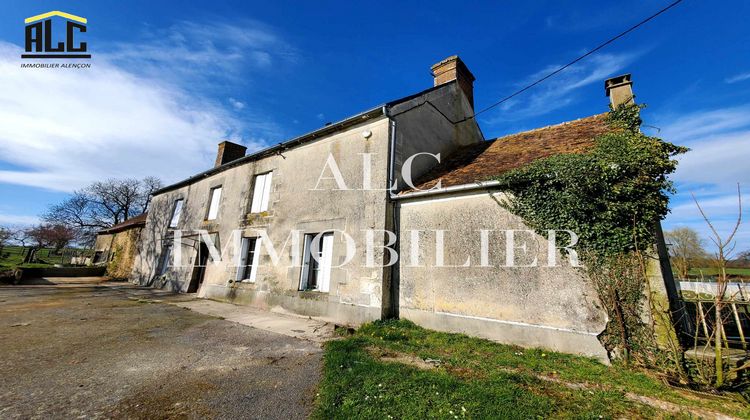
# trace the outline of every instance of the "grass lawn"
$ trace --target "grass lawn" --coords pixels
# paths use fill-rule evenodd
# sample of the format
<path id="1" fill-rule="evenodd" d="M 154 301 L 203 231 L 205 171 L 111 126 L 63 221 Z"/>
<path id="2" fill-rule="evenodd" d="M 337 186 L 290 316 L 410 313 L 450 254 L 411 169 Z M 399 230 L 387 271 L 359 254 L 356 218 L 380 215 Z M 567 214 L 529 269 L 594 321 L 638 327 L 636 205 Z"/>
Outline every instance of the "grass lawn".
<path id="1" fill-rule="evenodd" d="M 750 419 L 750 405 L 729 397 L 710 396 L 675 389 L 644 373 L 635 372 L 616 366 L 606 366 L 592 359 L 536 349 L 524 349 L 457 334 L 441 333 L 421 328 L 408 321 L 382 321 L 364 325 L 351 336 L 326 344 L 324 375 L 319 392 L 314 417 L 323 419 L 376 418 L 545 418 L 549 417 L 584 418 L 630 418 L 639 417 L 688 418 L 712 411 Z"/>
<path id="2" fill-rule="evenodd" d="M 37 253 L 37 258 L 39 262 L 31 264 L 22 264 L 23 260 L 23 247 L 19 246 L 5 246 L 0 253 L 0 271 L 13 269 L 19 267 L 48 267 L 56 264 L 60 264 L 62 259 L 62 255 L 55 255 L 53 249 L 49 248 L 40 249 Z M 71 254 L 67 252 L 63 263 L 69 263 Z"/>

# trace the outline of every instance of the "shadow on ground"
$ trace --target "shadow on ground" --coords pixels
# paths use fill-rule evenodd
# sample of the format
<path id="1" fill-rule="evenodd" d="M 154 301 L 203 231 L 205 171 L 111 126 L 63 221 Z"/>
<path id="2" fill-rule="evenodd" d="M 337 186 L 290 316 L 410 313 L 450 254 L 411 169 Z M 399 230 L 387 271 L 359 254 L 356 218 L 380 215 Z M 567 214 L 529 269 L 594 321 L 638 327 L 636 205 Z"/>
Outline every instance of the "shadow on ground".
<path id="1" fill-rule="evenodd" d="M 52 417 L 67 418 L 75 416 L 98 417 L 162 418 L 186 417 L 305 418 L 311 410 L 320 375 L 322 351 L 320 345 L 309 341 L 263 331 L 157 301 L 133 298 L 134 286 L 124 284 L 107 284 L 67 282 L 53 286 L 0 286 L 0 341 L 3 353 L 0 359 L 0 418 Z"/>

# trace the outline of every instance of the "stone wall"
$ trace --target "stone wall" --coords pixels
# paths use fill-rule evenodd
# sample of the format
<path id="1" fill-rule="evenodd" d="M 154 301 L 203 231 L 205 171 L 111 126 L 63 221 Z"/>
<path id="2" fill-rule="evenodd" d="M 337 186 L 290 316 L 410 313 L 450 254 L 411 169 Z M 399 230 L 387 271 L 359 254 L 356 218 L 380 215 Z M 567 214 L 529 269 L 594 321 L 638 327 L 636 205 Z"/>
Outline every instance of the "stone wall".
<path id="1" fill-rule="evenodd" d="M 110 234 L 101 234 L 97 236 L 96 242 L 94 248 L 96 252 L 101 252 L 101 258 L 97 263 L 106 263 L 106 274 L 111 277 L 124 279 L 129 278 L 132 271 L 135 258 L 139 251 L 141 227 L 134 227 L 122 231 Z"/>

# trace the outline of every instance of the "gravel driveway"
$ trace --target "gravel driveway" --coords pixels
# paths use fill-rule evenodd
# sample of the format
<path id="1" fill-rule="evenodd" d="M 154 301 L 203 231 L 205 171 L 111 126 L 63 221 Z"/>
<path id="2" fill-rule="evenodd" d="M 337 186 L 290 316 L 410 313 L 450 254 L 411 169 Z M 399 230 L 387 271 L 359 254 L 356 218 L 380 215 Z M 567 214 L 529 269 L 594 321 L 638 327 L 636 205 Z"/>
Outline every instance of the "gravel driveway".
<path id="1" fill-rule="evenodd" d="M 2 286 L 0 292 L 0 418 L 69 418 L 73 417 L 164 418 L 304 418 L 310 414 L 320 376 L 322 351 L 318 343 L 264 331 L 143 297 L 134 298 L 128 285 L 67 284 L 54 286 Z"/>

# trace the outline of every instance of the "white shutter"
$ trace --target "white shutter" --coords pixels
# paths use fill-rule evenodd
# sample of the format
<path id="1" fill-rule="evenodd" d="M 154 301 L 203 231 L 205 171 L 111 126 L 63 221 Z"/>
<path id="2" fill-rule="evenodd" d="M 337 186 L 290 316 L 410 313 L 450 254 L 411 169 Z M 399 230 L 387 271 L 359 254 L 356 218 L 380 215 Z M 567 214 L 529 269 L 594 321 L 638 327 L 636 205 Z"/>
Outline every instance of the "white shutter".
<path id="1" fill-rule="evenodd" d="M 318 284 L 318 288 L 320 292 L 328 292 L 329 288 L 331 272 L 332 261 L 333 233 L 327 233 L 322 236 L 322 240 L 320 258 L 319 262 L 320 266 Z"/>
<path id="2" fill-rule="evenodd" d="M 254 249 L 253 258 L 250 269 L 251 270 L 250 275 L 248 281 L 254 283 L 256 280 L 257 273 L 259 262 L 260 250 L 262 238 L 258 237 L 255 241 L 255 245 Z"/>
<path id="3" fill-rule="evenodd" d="M 252 200 L 251 213 L 259 213 L 264 210 L 261 209 L 262 205 L 262 196 L 265 189 L 264 182 L 266 177 L 262 175 L 257 175 L 259 176 L 255 176 L 255 182 Z"/>
<path id="4" fill-rule="evenodd" d="M 311 257 L 311 253 L 312 239 L 314 235 L 309 234 L 305 234 L 304 236 L 303 259 L 301 268 L 300 283 L 299 290 L 306 290 L 308 283 L 308 279 L 310 272 Z"/>
<path id="5" fill-rule="evenodd" d="M 262 196 L 261 211 L 265 211 L 268 210 L 268 206 L 270 197 L 271 184 L 272 178 L 272 171 L 264 175 L 264 188 Z"/>
<path id="6" fill-rule="evenodd" d="M 259 213 L 267 210 L 269 202 L 272 177 L 272 172 L 255 176 L 255 183 L 253 193 L 251 208 L 250 213 Z"/>
<path id="7" fill-rule="evenodd" d="M 242 238 L 242 243 L 240 253 L 240 260 L 238 266 L 236 278 L 237 281 L 242 281 L 245 275 L 245 272 L 247 268 L 247 256 L 250 239 L 248 238 Z"/>
<path id="8" fill-rule="evenodd" d="M 179 199 L 175 201 L 175 203 L 172 218 L 169 227 L 175 227 L 178 225 L 181 214 L 183 203 L 183 199 Z"/>
<path id="9" fill-rule="evenodd" d="M 220 186 L 212 190 L 210 202 L 208 215 L 207 220 L 213 220 L 217 218 L 219 209 L 219 205 L 222 189 Z"/>

